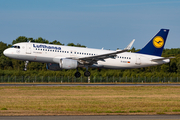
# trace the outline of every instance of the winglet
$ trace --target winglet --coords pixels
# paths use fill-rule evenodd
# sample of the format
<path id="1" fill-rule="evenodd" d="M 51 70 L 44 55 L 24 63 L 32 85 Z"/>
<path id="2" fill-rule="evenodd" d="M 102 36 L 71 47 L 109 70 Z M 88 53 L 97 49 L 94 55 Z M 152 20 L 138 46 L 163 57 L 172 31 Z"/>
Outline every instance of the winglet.
<path id="1" fill-rule="evenodd" d="M 134 38 L 126 48 L 123 49 L 126 50 L 130 50 L 130 49 L 132 46 L 135 40 Z"/>

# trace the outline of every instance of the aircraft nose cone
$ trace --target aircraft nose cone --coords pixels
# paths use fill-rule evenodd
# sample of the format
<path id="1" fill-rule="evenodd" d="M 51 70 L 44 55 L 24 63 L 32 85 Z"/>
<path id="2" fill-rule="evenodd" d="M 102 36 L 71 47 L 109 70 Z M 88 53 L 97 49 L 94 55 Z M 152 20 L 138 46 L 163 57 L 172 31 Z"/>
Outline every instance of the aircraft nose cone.
<path id="1" fill-rule="evenodd" d="M 3 52 L 4 55 L 7 56 L 9 55 L 7 54 L 10 54 L 9 50 L 7 49 L 6 48 Z"/>

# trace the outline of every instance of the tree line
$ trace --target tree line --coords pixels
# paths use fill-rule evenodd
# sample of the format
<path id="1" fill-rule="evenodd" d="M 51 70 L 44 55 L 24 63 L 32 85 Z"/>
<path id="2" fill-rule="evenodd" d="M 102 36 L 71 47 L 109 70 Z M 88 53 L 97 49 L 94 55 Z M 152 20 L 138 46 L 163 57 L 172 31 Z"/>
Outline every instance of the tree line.
<path id="1" fill-rule="evenodd" d="M 56 40 L 50 42 L 47 40 L 40 37 L 36 39 L 30 38 L 28 38 L 24 36 L 19 36 L 17 39 L 12 41 L 12 44 L 7 44 L 3 42 L 0 42 L 0 76 L 74 76 L 75 71 L 77 70 L 71 70 L 51 71 L 46 69 L 46 63 L 30 62 L 27 67 L 28 71 L 23 71 L 24 65 L 24 61 L 17 60 L 13 59 L 11 59 L 3 55 L 3 51 L 7 48 L 11 47 L 13 44 L 21 42 L 28 42 L 28 41 L 40 43 L 44 43 L 60 45 L 66 45 Z M 180 76 L 180 48 L 172 48 L 170 49 L 164 49 L 162 55 L 164 57 L 176 57 L 172 59 L 171 59 L 170 63 L 165 64 L 161 65 L 148 67 L 135 69 L 120 70 L 104 69 L 89 69 L 90 73 L 91 71 L 91 76 L 100 76 L 104 77 L 108 76 L 109 77 L 113 76 L 118 77 L 123 77 L 127 76 L 128 77 L 132 77 L 130 76 L 136 77 L 140 76 L 141 77 L 145 76 L 150 77 L 176 77 Z M 84 45 L 82 45 L 78 43 L 76 44 L 72 43 L 68 43 L 67 46 L 83 47 L 87 47 Z M 80 71 L 82 75 L 85 70 L 85 68 L 79 68 L 79 72 Z M 135 49 L 134 47 L 129 51 L 134 52 L 140 51 L 138 50 L 140 49 Z"/>

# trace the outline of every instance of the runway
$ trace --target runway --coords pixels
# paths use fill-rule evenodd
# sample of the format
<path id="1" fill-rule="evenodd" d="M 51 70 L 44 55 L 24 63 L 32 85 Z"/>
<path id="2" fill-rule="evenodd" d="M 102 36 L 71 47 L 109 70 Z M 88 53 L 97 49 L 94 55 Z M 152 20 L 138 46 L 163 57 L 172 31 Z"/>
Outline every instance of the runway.
<path id="1" fill-rule="evenodd" d="M 180 120 L 180 115 L 126 115 L 112 116 L 106 115 L 108 116 L 10 116 L 0 117 L 0 119 L 5 120 Z"/>
<path id="2" fill-rule="evenodd" d="M 35 84 L 37 83 L 33 84 L 26 83 L 24 84 L 0 84 L 0 86 L 180 86 L 180 84 L 166 84 L 168 83 L 160 84 L 43 84 L 45 83 L 39 84 Z"/>

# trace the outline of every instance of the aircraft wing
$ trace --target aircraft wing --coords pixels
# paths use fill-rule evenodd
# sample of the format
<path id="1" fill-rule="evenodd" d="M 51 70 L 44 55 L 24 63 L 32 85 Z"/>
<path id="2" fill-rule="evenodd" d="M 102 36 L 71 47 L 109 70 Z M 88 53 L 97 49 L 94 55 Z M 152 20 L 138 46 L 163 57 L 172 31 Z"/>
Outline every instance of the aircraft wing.
<path id="1" fill-rule="evenodd" d="M 129 50 L 130 50 L 130 49 L 133 44 L 135 40 L 134 38 L 127 47 L 122 50 L 118 50 L 114 52 L 103 54 L 93 56 L 87 57 L 78 58 L 77 60 L 81 63 L 84 64 L 91 64 L 95 63 L 100 60 L 101 61 L 106 61 L 104 59 L 110 58 L 114 59 L 116 55 L 117 54 L 125 52 Z"/>

